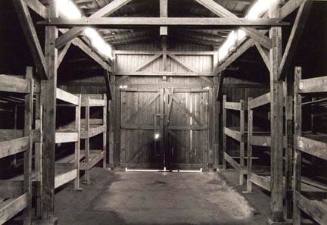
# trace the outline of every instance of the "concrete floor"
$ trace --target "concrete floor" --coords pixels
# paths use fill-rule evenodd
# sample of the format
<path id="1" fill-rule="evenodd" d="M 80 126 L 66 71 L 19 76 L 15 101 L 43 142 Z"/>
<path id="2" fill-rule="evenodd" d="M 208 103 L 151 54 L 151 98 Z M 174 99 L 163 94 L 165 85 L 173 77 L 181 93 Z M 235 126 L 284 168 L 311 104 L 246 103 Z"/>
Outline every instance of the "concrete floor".
<path id="1" fill-rule="evenodd" d="M 226 184 L 225 180 L 216 173 L 178 173 L 134 172 L 112 172 L 97 168 L 92 171 L 92 185 L 82 185 L 83 191 L 79 192 L 74 191 L 70 188 L 66 188 L 57 193 L 56 198 L 56 214 L 58 217 L 60 225 L 162 225 L 193 225 L 197 224 L 202 225 L 236 225 L 240 224 L 252 225 L 265 224 L 265 217 L 250 206 L 247 200 L 235 190 Z"/>

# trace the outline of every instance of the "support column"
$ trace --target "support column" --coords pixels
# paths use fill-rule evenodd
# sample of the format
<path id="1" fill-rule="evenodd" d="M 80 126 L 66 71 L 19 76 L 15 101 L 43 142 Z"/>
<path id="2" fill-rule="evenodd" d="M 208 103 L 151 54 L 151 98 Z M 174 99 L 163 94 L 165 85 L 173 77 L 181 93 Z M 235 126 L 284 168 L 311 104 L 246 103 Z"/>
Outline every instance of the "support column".
<path id="1" fill-rule="evenodd" d="M 271 104 L 271 215 L 270 222 L 273 223 L 284 222 L 283 211 L 283 199 L 284 195 L 283 182 L 283 82 L 278 80 L 278 76 L 279 66 L 281 61 L 282 55 L 282 31 L 280 27 L 272 27 L 269 32 L 269 35 L 272 41 L 272 47 L 270 50 L 270 82 Z M 274 6 L 269 12 L 269 18 L 279 18 L 280 9 L 278 5 Z"/>
<path id="2" fill-rule="evenodd" d="M 41 101 L 43 112 L 42 125 L 43 123 L 43 133 L 42 137 L 43 141 L 42 150 L 42 189 L 41 198 L 42 204 L 41 206 L 42 224 L 56 224 L 56 220 L 54 216 L 55 173 L 55 143 L 56 121 L 56 98 L 57 76 L 57 50 L 55 46 L 55 41 L 58 36 L 58 29 L 54 26 L 47 26 L 45 30 L 45 54 L 48 77 L 50 79 L 41 81 Z M 55 5 L 54 1 L 50 1 L 48 9 L 49 18 L 54 18 L 56 15 Z"/>

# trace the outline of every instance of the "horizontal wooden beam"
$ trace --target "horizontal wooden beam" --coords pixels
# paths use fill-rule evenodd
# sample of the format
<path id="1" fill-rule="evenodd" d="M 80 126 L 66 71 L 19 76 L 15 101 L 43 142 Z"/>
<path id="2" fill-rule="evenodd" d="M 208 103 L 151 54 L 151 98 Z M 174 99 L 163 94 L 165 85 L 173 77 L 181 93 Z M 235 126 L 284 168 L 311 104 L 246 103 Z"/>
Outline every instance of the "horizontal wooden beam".
<path id="1" fill-rule="evenodd" d="M 296 145 L 297 149 L 301 151 L 314 156 L 322 159 L 327 160 L 327 153 L 326 151 L 327 147 L 327 143 L 319 141 L 304 137 L 297 137 L 296 140 Z"/>
<path id="2" fill-rule="evenodd" d="M 302 93 L 312 93 L 327 92 L 327 76 L 322 76 L 324 77 L 317 77 L 308 79 L 304 79 L 300 80 L 299 88 L 299 92 Z"/>
<path id="3" fill-rule="evenodd" d="M 79 103 L 79 97 L 75 95 L 58 88 L 56 90 L 56 98 L 60 100 L 74 105 L 78 105 Z"/>
<path id="4" fill-rule="evenodd" d="M 226 102 L 224 103 L 224 107 L 225 109 L 236 110 L 241 110 L 242 108 L 242 104 L 239 102 Z"/>
<path id="5" fill-rule="evenodd" d="M 102 18 L 85 18 L 73 20 L 63 19 L 61 18 L 53 19 L 50 21 L 43 21 L 39 24 L 62 27 L 87 26 L 93 26 L 111 28 L 131 28 L 142 27 L 165 26 L 175 26 L 208 27 L 216 28 L 219 27 L 228 27 L 233 28 L 241 26 L 244 27 L 250 26 L 266 28 L 272 26 L 284 26 L 289 24 L 285 22 L 280 22 L 280 19 L 262 19 L 252 20 L 237 18 L 239 19 L 229 18 L 208 18 L 200 17 L 202 18 L 168 17 L 169 18 L 161 17 L 104 17 Z"/>
<path id="6" fill-rule="evenodd" d="M 210 77 L 214 76 L 214 74 L 210 72 L 206 73 L 200 72 L 178 72 L 160 71 L 144 71 L 138 72 L 130 71 L 132 72 L 126 71 L 119 71 L 115 72 L 115 75 L 122 76 L 163 76 L 167 76 L 186 77 Z"/>
<path id="7" fill-rule="evenodd" d="M 213 51 L 179 51 L 167 50 L 166 54 L 172 54 L 178 56 L 202 56 L 200 55 L 207 56 L 212 56 L 216 53 Z M 115 50 L 114 53 L 116 55 L 148 55 L 163 54 L 164 52 L 160 50 L 156 51 L 139 51 L 121 50 Z"/>
<path id="8" fill-rule="evenodd" d="M 76 132 L 56 132 L 55 137 L 55 142 L 56 144 L 63 143 L 70 143 L 78 141 L 78 133 Z"/>
<path id="9" fill-rule="evenodd" d="M 0 142 L 0 159 L 5 157 L 13 155 L 26 151 L 29 147 L 29 137 L 21 137 L 23 138 L 18 138 L 6 141 Z"/>
<path id="10" fill-rule="evenodd" d="M 28 80 L 20 78 L 15 77 L 15 75 L 8 75 L 0 74 L 0 91 L 3 92 L 25 93 L 29 93 L 30 89 L 30 86 Z"/>
<path id="11" fill-rule="evenodd" d="M 254 98 L 248 102 L 248 107 L 251 109 L 257 108 L 264 105 L 269 104 L 270 104 L 271 100 L 271 93 L 269 92 L 267 93 L 262 95 L 255 98 Z"/>
<path id="12" fill-rule="evenodd" d="M 26 193 L 16 198 L 12 198 L 0 203 L 0 224 L 3 224 L 8 221 L 19 213 L 25 208 L 27 207 L 28 199 L 27 193 Z"/>

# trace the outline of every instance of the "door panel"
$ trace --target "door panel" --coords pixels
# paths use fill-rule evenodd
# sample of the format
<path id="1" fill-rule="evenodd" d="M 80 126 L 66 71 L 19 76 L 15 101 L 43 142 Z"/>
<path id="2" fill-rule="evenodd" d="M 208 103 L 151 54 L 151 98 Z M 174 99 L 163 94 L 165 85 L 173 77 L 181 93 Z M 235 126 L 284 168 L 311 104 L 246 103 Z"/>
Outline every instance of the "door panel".
<path id="1" fill-rule="evenodd" d="M 152 168 L 161 169 L 165 166 L 171 169 L 195 169 L 204 168 L 208 149 L 208 103 L 209 95 L 207 90 L 200 90 L 170 89 L 166 88 L 156 91 L 142 90 L 135 91 L 121 90 L 121 164 L 126 167 L 131 168 Z M 157 133 L 158 139 L 155 138 Z"/>
<path id="2" fill-rule="evenodd" d="M 154 138 L 154 134 L 160 127 L 160 117 L 158 121 L 158 115 L 160 115 L 162 110 L 161 97 L 161 92 L 147 92 L 122 90 L 121 95 L 121 164 L 129 168 L 162 168 L 163 156 L 160 146 L 161 146 L 160 139 L 157 142 Z"/>
<path id="3" fill-rule="evenodd" d="M 169 158 L 169 168 L 176 169 L 198 169 L 204 167 L 208 146 L 208 92 L 203 90 L 195 91 L 189 91 L 175 90 L 169 94 L 170 107 L 168 108 L 166 128 L 167 130 L 167 158 Z"/>

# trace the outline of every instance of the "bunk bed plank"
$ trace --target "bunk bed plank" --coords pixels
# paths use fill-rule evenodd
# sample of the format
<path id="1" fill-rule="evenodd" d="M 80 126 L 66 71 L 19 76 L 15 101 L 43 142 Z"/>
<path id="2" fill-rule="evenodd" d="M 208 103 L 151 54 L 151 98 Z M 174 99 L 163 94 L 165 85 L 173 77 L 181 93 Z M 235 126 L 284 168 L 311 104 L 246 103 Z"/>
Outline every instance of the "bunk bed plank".
<path id="1" fill-rule="evenodd" d="M 103 159 L 104 155 L 102 150 L 90 150 L 89 158 L 88 162 L 84 161 L 82 162 L 80 166 L 80 170 L 90 170 L 92 168 L 99 162 Z"/>
<path id="2" fill-rule="evenodd" d="M 249 137 L 250 143 L 251 145 L 258 146 L 262 146 L 266 147 L 267 145 L 267 147 L 271 146 L 271 136 L 251 136 Z"/>
<path id="3" fill-rule="evenodd" d="M 57 88 L 56 91 L 56 98 L 65 102 L 66 102 L 70 103 L 74 105 L 78 105 L 79 104 L 79 100 L 78 96 L 76 96 L 72 94 L 61 89 Z"/>
<path id="4" fill-rule="evenodd" d="M 0 74 L 0 91 L 5 92 L 24 93 L 29 93 L 30 89 L 29 83 L 27 80 L 20 78 L 18 78 L 13 75 L 6 75 Z"/>
<path id="5" fill-rule="evenodd" d="M 18 153 L 26 151 L 29 147 L 29 137 L 21 137 L 23 138 L 18 138 L 7 141 L 0 142 L 0 158 L 3 158 L 12 155 L 18 154 Z"/>
<path id="6" fill-rule="evenodd" d="M 251 99 L 248 103 L 249 109 L 252 109 L 257 108 L 264 105 L 269 104 L 271 101 L 271 96 L 270 92 L 268 93 L 267 93 L 258 97 Z"/>
<path id="7" fill-rule="evenodd" d="M 327 76 L 323 76 L 325 77 L 319 77 L 307 79 L 303 79 L 299 81 L 299 92 L 302 93 L 312 93 L 327 92 Z"/>
<path id="8" fill-rule="evenodd" d="M 299 208 L 307 214 L 313 219 L 320 224 L 327 224 L 327 204 L 325 201 L 311 200 L 305 197 L 298 192 L 296 192 L 296 203 Z"/>
<path id="9" fill-rule="evenodd" d="M 4 201 L 0 203 L 0 224 L 3 224 L 12 218 L 18 213 L 27 207 L 28 199 L 28 198 L 26 193 L 17 198 L 9 199 Z"/>
<path id="10" fill-rule="evenodd" d="M 224 134 L 238 141 L 241 141 L 242 140 L 242 136 L 239 131 L 234 130 L 230 128 L 225 127 L 224 130 Z"/>
<path id="11" fill-rule="evenodd" d="M 93 107 L 104 107 L 106 105 L 106 101 L 103 99 L 99 99 L 87 98 L 83 98 L 82 101 L 82 105 L 80 106 L 84 107 L 88 106 Z"/>
<path id="12" fill-rule="evenodd" d="M 252 172 L 250 177 L 250 181 L 260 187 L 268 191 L 271 191 L 271 184 L 270 177 L 266 176 L 261 176 L 256 174 Z"/>
<path id="13" fill-rule="evenodd" d="M 56 144 L 61 143 L 67 143 L 76 142 L 78 139 L 78 133 L 76 132 L 56 132 L 55 137 L 55 142 Z"/>
<path id="14" fill-rule="evenodd" d="M 19 129 L 21 130 L 15 129 L 0 129 L 0 141 L 5 141 L 17 138 L 19 138 L 23 137 L 23 130 Z"/>
<path id="15" fill-rule="evenodd" d="M 61 186 L 72 181 L 76 178 L 78 173 L 76 168 L 72 168 L 74 167 L 74 164 L 72 163 L 56 163 L 56 167 L 55 184 L 55 189 L 56 189 Z"/>
<path id="16" fill-rule="evenodd" d="M 24 191 L 24 185 L 23 181 L 5 180 L 0 180 L 0 196 L 5 199 L 8 198 L 13 198 L 13 197 L 21 195 Z"/>
<path id="17" fill-rule="evenodd" d="M 241 167 L 239 163 L 229 155 L 225 152 L 224 155 L 224 159 L 235 169 L 241 171 Z"/>
<path id="18" fill-rule="evenodd" d="M 240 102 L 225 102 L 224 107 L 226 108 L 224 109 L 237 110 L 241 110 L 242 108 Z"/>
<path id="19" fill-rule="evenodd" d="M 297 136 L 296 141 L 296 145 L 297 149 L 308 154 L 315 156 L 322 159 L 327 160 L 327 143 L 326 143 L 308 138 L 300 136 Z"/>
<path id="20" fill-rule="evenodd" d="M 106 126 L 105 125 L 101 125 L 103 126 L 92 127 L 88 130 L 82 130 L 81 133 L 81 138 L 83 139 L 93 137 L 98 135 L 102 133 L 106 130 Z"/>

